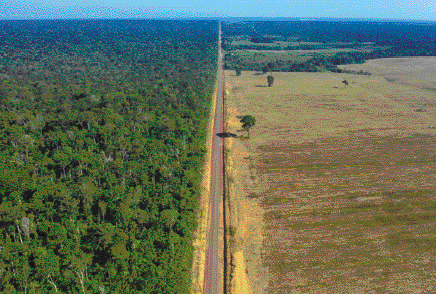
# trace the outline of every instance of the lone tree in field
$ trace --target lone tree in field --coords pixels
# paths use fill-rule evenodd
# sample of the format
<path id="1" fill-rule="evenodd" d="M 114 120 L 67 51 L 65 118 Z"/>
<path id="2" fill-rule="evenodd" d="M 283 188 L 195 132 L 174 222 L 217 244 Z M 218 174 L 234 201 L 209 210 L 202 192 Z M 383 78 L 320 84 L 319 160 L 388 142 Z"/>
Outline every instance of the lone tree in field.
<path id="1" fill-rule="evenodd" d="M 242 129 L 243 131 L 247 131 L 248 135 L 249 138 L 250 136 L 250 135 L 249 131 L 251 127 L 255 125 L 256 120 L 253 116 L 249 115 L 244 115 L 240 121 L 242 124 Z"/>
<path id="2" fill-rule="evenodd" d="M 270 75 L 267 77 L 268 87 L 271 87 L 273 85 L 274 81 L 274 77 L 271 75 Z"/>
<path id="3" fill-rule="evenodd" d="M 236 75 L 239 76 L 241 75 L 241 68 L 239 67 L 235 67 Z"/>
<path id="4" fill-rule="evenodd" d="M 347 87 L 349 83 L 347 82 L 349 81 L 345 80 L 341 82 L 343 83 L 345 88 Z"/>
<path id="5" fill-rule="evenodd" d="M 262 69 L 263 74 L 267 73 L 269 70 L 268 66 L 264 66 Z"/>

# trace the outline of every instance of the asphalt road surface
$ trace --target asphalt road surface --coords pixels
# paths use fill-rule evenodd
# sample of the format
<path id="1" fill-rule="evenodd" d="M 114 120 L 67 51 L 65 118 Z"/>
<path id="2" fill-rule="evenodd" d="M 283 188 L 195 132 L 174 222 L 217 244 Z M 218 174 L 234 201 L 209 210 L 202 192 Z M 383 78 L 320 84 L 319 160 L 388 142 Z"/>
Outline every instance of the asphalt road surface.
<path id="1" fill-rule="evenodd" d="M 207 234 L 206 260 L 204 276 L 204 284 L 203 293 L 208 294 L 223 293 L 224 277 L 223 245 L 222 242 L 223 226 L 221 213 L 223 208 L 223 155 L 222 151 L 223 145 L 222 138 L 215 135 L 223 132 L 223 95 L 222 72 L 221 26 L 219 26 L 218 57 L 218 84 L 216 100 L 216 109 L 214 119 L 212 146 L 212 160 L 209 202 L 209 218 Z"/>

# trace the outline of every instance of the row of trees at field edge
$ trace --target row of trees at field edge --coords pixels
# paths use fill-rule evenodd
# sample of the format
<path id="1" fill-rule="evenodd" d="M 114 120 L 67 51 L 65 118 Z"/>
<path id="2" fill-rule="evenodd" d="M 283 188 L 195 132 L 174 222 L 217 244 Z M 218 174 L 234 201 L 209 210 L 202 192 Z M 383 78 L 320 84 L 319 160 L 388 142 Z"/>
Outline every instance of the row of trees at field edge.
<path id="1" fill-rule="evenodd" d="M 436 56 L 436 44 L 435 47 L 428 46 L 419 48 L 415 47 L 407 47 L 401 46 L 384 49 L 378 49 L 371 52 L 351 51 L 353 52 L 340 52 L 330 56 L 325 56 L 321 54 L 317 54 L 312 58 L 304 62 L 283 61 L 278 59 L 275 61 L 255 63 L 249 63 L 245 60 L 233 58 L 233 60 L 226 60 L 224 66 L 225 69 L 232 69 L 236 68 L 240 71 L 244 70 L 249 71 L 261 71 L 265 73 L 269 71 L 290 72 L 324 72 L 326 71 L 342 73 L 340 72 L 346 72 L 337 67 L 337 65 L 362 63 L 366 60 L 381 58 L 385 58 L 407 56 Z M 366 72 L 351 72 L 353 73 L 366 75 Z"/>
<path id="2" fill-rule="evenodd" d="M 256 38 L 258 43 L 262 43 L 261 46 L 274 46 L 276 51 L 278 43 L 275 44 L 271 42 L 287 42 L 292 49 L 296 46 L 307 46 L 301 49 L 341 48 L 358 48 L 364 46 L 376 46 L 389 47 L 393 46 L 410 47 L 415 47 L 414 51 L 427 46 L 433 47 L 436 42 L 436 26 L 434 22 L 414 21 L 400 21 L 392 22 L 355 20 L 343 21 L 324 21 L 320 20 L 312 21 L 273 21 L 252 21 L 236 22 L 222 21 L 223 41 L 223 46 L 224 50 L 233 50 L 231 46 L 241 46 L 232 42 L 233 40 L 250 39 Z M 257 47 L 248 49 L 259 49 L 259 45 Z M 285 44 L 281 43 L 280 48 Z M 291 42 L 299 42 L 295 44 Z"/>
<path id="3" fill-rule="evenodd" d="M 209 106 L 216 72 L 218 23 L 214 22 L 129 21 L 30 21 L 0 22 L 0 217 L 0 293 L 189 293 L 191 281 L 192 237 L 197 225 L 196 216 Z"/>
<path id="4" fill-rule="evenodd" d="M 346 48 L 353 48 L 357 51 L 345 52 L 339 52 L 333 55 L 315 53 L 312 59 L 302 62 L 276 59 L 271 61 L 262 61 L 255 62 L 229 54 L 225 54 L 225 69 L 233 69 L 236 65 L 242 70 L 258 71 L 309 72 L 323 71 L 342 72 L 336 65 L 345 64 L 361 63 L 370 59 L 406 56 L 436 56 L 436 25 L 432 23 L 408 22 L 379 22 L 357 21 L 343 22 L 321 21 L 248 21 L 246 22 L 222 22 L 223 38 L 223 48 L 228 52 L 239 49 L 274 50 L 296 50 L 295 46 L 306 46 L 297 49 Z M 240 40 L 248 35 L 259 44 L 254 43 L 249 47 L 242 47 L 232 40 Z M 279 42 L 306 42 L 289 47 L 278 46 Z M 357 71 L 356 74 L 366 74 Z"/>

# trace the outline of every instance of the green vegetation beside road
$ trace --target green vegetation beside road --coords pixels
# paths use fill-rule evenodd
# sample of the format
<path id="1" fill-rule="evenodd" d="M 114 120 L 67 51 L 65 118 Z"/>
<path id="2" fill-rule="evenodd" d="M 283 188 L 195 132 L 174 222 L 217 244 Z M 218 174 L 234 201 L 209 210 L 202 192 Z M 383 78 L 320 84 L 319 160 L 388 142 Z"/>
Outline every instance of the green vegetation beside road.
<path id="1" fill-rule="evenodd" d="M 0 293 L 189 293 L 193 233 L 196 228 L 197 205 L 210 101 L 216 74 L 218 22 L 127 21 L 0 21 Z"/>

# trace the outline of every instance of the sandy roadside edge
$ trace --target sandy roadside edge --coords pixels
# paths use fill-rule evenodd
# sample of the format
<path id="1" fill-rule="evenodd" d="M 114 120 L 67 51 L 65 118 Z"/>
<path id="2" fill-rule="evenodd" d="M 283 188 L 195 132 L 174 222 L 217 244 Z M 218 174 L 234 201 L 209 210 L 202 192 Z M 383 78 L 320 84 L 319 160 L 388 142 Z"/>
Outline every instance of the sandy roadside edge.
<path id="1" fill-rule="evenodd" d="M 269 271 L 263 263 L 263 248 L 265 223 L 263 217 L 265 213 L 261 206 L 258 198 L 263 191 L 262 180 L 252 165 L 258 155 L 254 150 L 250 140 L 243 140 L 239 138 L 226 138 L 225 143 L 225 158 L 226 216 L 226 223 L 228 234 L 228 263 L 228 293 L 234 294 L 245 293 L 253 293 L 260 294 L 265 293 L 269 282 Z M 246 132 L 238 132 L 241 126 L 238 116 L 243 115 L 232 97 L 232 90 L 234 86 L 228 70 L 224 75 L 225 87 L 224 111 L 225 117 L 224 132 L 246 137 Z"/>
<path id="2" fill-rule="evenodd" d="M 241 206 L 241 201 L 240 197 L 245 197 L 244 193 L 236 193 L 236 191 L 240 190 L 240 183 L 234 183 L 235 176 L 234 163 L 235 158 L 234 145 L 239 145 L 239 142 L 234 143 L 231 139 L 226 144 L 226 185 L 228 196 L 227 200 L 228 204 L 228 217 L 227 224 L 229 227 L 229 276 L 229 288 L 228 293 L 242 293 L 249 294 L 253 293 L 249 284 L 249 280 L 246 273 L 247 268 L 246 267 L 244 255 L 244 236 L 245 228 L 243 224 L 245 218 L 245 214 Z"/>
<path id="3" fill-rule="evenodd" d="M 209 202 L 211 173 L 211 154 L 212 146 L 213 126 L 215 117 L 216 103 L 216 98 L 218 87 L 218 79 L 215 84 L 212 99 L 212 103 L 210 113 L 210 119 L 208 124 L 206 144 L 207 151 L 202 170 L 203 177 L 202 178 L 200 195 L 199 200 L 199 206 L 197 215 L 198 225 L 197 230 L 194 234 L 193 245 L 194 249 L 193 256 L 193 260 L 191 270 L 191 280 L 192 278 L 191 291 L 192 294 L 199 294 L 203 293 L 204 275 L 206 254 L 207 238 L 207 229 L 210 221 L 209 217 Z"/>
<path id="4" fill-rule="evenodd" d="M 225 141 L 225 160 L 226 176 L 225 180 L 226 194 L 226 209 L 228 210 L 226 222 L 229 234 L 228 249 L 228 262 L 229 276 L 227 281 L 228 285 L 228 293 L 244 293 L 249 294 L 253 292 L 250 286 L 244 254 L 244 248 L 245 230 L 244 221 L 246 217 L 246 212 L 244 208 L 243 200 L 246 196 L 242 187 L 244 184 L 235 168 L 235 160 L 244 165 L 247 163 L 241 163 L 242 157 L 241 152 L 244 148 L 239 140 L 230 138 Z M 225 127 L 224 131 L 235 133 L 236 129 L 238 123 L 235 116 L 235 109 L 230 105 L 227 99 L 225 99 Z M 229 95 L 227 82 L 226 82 L 225 98 Z"/>

